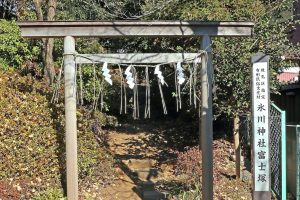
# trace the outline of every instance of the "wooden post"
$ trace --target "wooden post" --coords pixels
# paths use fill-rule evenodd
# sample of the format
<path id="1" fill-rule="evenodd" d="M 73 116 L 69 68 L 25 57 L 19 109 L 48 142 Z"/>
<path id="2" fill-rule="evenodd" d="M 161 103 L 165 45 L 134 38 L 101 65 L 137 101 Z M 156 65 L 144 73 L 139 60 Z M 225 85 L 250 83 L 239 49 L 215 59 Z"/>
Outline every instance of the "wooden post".
<path id="1" fill-rule="evenodd" d="M 78 178 L 77 155 L 77 130 L 76 107 L 76 81 L 75 83 L 76 69 L 74 56 L 75 50 L 75 39 L 69 35 L 64 38 L 64 68 L 65 90 L 65 107 L 66 129 L 66 159 L 67 181 L 67 196 L 68 200 L 78 200 Z"/>
<path id="2" fill-rule="evenodd" d="M 201 49 L 207 52 L 207 56 L 203 54 L 201 61 L 202 61 L 201 78 L 201 129 L 200 129 L 202 156 L 202 199 L 209 200 L 213 200 L 213 139 L 213 126 L 212 103 L 212 84 L 213 74 L 211 48 L 211 40 L 209 36 L 206 35 L 202 37 Z"/>
<path id="3" fill-rule="evenodd" d="M 240 171 L 241 155 L 241 151 L 239 137 L 239 116 L 237 115 L 235 115 L 234 120 L 234 140 L 235 154 L 236 162 L 235 160 L 236 170 L 236 178 L 239 179 L 240 179 Z"/>

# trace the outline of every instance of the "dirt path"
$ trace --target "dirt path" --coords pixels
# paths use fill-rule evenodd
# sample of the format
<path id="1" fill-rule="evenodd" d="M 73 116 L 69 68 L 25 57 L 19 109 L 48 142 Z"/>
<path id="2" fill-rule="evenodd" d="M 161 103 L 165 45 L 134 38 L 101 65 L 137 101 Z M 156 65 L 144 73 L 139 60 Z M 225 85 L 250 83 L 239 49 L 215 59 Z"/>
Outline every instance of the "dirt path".
<path id="1" fill-rule="evenodd" d="M 162 160 L 167 159 L 163 155 L 170 150 L 168 148 L 163 146 L 151 141 L 154 132 L 150 130 L 153 125 L 141 124 L 136 124 L 134 125 L 122 125 L 122 129 L 118 130 L 110 131 L 109 136 L 109 147 L 115 158 L 119 164 L 117 170 L 118 178 L 112 186 L 103 191 L 104 199 L 120 199 L 137 200 L 141 199 L 150 200 L 165 199 L 166 194 L 156 191 L 154 187 L 156 182 L 163 180 L 172 178 L 172 167 L 165 164 L 160 164 Z"/>
<path id="2" fill-rule="evenodd" d="M 174 176 L 175 163 L 174 162 L 175 155 L 173 150 L 183 151 L 185 146 L 195 146 L 198 142 L 197 137 L 193 137 L 194 127 L 189 123 L 180 124 L 179 122 L 172 120 L 162 120 L 158 122 L 136 121 L 129 124 L 124 124 L 115 130 L 109 130 L 109 148 L 118 164 L 116 169 L 117 175 L 117 179 L 112 184 L 102 190 L 102 194 L 103 200 L 156 200 L 165 199 L 166 196 L 171 199 L 178 194 L 178 189 L 185 189 L 184 184 L 191 179 L 186 177 L 194 177 L 194 170 L 190 171 L 186 171 L 186 174 Z M 251 189 L 250 182 L 251 178 L 246 178 L 245 181 L 235 179 L 235 164 L 231 157 L 229 152 L 233 150 L 233 143 L 221 138 L 214 140 L 213 148 L 214 154 L 214 199 L 229 199 L 233 200 L 244 199 L 251 199 Z M 201 160 L 201 152 L 199 155 L 195 152 L 188 155 Z M 191 159 L 185 154 L 181 161 L 185 163 L 190 162 Z M 198 173 L 201 178 L 201 172 Z M 194 162 L 193 165 L 197 163 L 199 162 Z M 201 164 L 199 169 L 201 171 Z M 174 194 L 167 194 L 171 192 Z"/>

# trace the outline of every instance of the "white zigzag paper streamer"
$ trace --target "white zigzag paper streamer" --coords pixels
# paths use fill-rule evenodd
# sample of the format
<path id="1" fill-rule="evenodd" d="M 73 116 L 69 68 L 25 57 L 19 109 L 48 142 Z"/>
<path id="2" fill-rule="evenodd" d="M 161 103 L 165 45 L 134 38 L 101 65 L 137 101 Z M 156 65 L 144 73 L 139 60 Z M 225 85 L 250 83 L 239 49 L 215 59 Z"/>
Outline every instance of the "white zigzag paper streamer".
<path id="1" fill-rule="evenodd" d="M 108 66 L 108 63 L 106 62 L 103 63 L 102 72 L 103 72 L 102 75 L 103 75 L 105 80 L 111 85 L 112 85 L 111 75 L 109 73 L 110 70 L 109 70 L 107 66 Z"/>
<path id="2" fill-rule="evenodd" d="M 177 62 L 177 66 L 176 69 L 178 82 L 181 86 L 183 84 L 185 80 L 182 65 L 181 67 L 181 62 Z"/>
<path id="3" fill-rule="evenodd" d="M 155 67 L 154 74 L 156 74 L 160 81 L 162 85 L 166 84 L 165 80 L 164 82 L 164 77 L 162 76 L 162 72 L 160 70 L 160 65 L 158 65 Z"/>
<path id="4" fill-rule="evenodd" d="M 133 89 L 135 85 L 134 80 L 133 76 L 132 78 L 132 73 L 130 72 L 131 68 L 131 66 L 128 66 L 125 71 L 126 78 L 127 82 L 126 82 L 129 86 L 130 89 Z"/>

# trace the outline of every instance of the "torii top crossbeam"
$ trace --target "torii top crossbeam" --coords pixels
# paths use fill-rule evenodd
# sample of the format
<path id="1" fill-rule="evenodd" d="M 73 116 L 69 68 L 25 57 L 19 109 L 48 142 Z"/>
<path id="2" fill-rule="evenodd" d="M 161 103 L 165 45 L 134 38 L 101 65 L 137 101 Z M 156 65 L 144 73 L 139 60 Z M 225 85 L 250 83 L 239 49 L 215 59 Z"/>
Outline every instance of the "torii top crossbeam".
<path id="1" fill-rule="evenodd" d="M 239 36 L 251 36 L 254 24 L 251 22 L 213 22 L 191 21 L 33 21 L 29 22 L 17 22 L 21 29 L 21 36 L 29 38 L 47 38 L 64 37 L 64 68 L 65 90 L 66 141 L 67 193 L 68 200 L 78 200 L 78 180 L 77 157 L 77 130 L 76 107 L 76 78 L 76 70 L 74 57 L 77 54 L 75 50 L 75 37 L 135 37 L 139 36 L 148 37 L 201 37 L 201 49 L 207 51 L 207 57 L 203 54 L 201 58 L 201 126 L 200 130 L 203 168 L 202 169 L 202 198 L 206 200 L 213 200 L 213 154 L 212 150 L 213 136 L 213 132 L 212 93 L 213 71 L 211 51 L 211 36 L 222 36 L 226 37 Z M 167 61 L 178 59 L 192 55 L 176 54 L 144 54 L 134 55 L 130 54 L 122 55 L 94 55 L 90 54 L 85 57 L 100 58 L 106 58 L 114 61 L 139 62 L 147 62 L 154 63 L 161 58 Z M 87 59 L 79 59 L 78 61 L 85 63 Z"/>
<path id="2" fill-rule="evenodd" d="M 153 36 L 151 37 L 160 36 L 186 36 L 184 37 L 209 35 L 210 36 L 248 36 L 252 34 L 252 29 L 255 23 L 249 22 L 213 22 L 191 21 L 126 21 L 121 21 L 40 21 L 18 22 L 18 24 L 21 28 L 23 38 L 24 37 L 38 38 L 53 37 L 62 37 L 66 36 L 81 37 L 109 37 L 132 36 Z"/>

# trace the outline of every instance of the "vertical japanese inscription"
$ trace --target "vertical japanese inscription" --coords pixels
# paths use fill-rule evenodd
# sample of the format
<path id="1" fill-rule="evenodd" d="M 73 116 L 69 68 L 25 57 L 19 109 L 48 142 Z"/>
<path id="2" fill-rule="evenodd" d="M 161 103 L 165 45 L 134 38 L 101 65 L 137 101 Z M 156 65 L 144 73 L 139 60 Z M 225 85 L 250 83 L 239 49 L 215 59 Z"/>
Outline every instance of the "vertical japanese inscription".
<path id="1" fill-rule="evenodd" d="M 253 129 L 254 141 L 253 145 L 254 169 L 254 179 L 255 191 L 270 191 L 270 184 L 269 151 L 269 91 L 268 68 L 268 62 L 257 62 L 253 63 L 252 80 L 253 112 Z"/>

